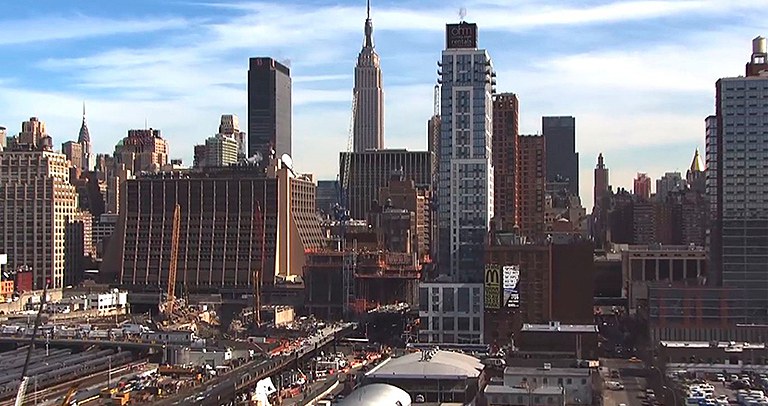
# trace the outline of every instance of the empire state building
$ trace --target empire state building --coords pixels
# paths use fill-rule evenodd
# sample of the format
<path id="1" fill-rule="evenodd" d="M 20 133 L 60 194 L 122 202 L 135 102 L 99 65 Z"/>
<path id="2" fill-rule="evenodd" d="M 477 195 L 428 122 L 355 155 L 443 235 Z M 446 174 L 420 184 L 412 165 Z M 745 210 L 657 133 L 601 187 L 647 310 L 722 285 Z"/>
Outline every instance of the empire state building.
<path id="1" fill-rule="evenodd" d="M 363 152 L 367 150 L 376 150 L 384 148 L 384 94 L 382 86 L 382 75 L 379 56 L 374 49 L 372 21 L 370 17 L 370 0 L 367 5 L 367 17 L 365 23 L 365 35 L 363 47 L 358 57 L 358 61 L 355 70 L 355 76 L 354 93 L 357 97 L 354 126 L 354 152 Z"/>

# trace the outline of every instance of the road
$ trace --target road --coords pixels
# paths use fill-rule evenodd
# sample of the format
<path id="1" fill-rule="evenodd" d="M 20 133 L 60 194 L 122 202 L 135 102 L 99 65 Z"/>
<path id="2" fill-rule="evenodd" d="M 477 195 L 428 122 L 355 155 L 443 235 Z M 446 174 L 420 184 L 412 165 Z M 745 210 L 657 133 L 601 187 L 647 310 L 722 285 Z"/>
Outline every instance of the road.
<path id="1" fill-rule="evenodd" d="M 292 348 L 289 355 L 273 357 L 267 360 L 251 361 L 206 382 L 201 386 L 190 389 L 157 403 L 159 405 L 175 405 L 198 404 L 219 406 L 228 402 L 234 397 L 238 387 L 246 375 L 251 377 L 262 376 L 268 371 L 276 367 L 283 368 L 291 363 L 296 357 L 300 358 L 334 340 L 335 334 L 350 326 L 345 325 L 341 326 L 329 326 L 322 329 L 314 336 L 306 340 L 300 348 Z"/>
<path id="2" fill-rule="evenodd" d="M 603 393 L 603 406 L 616 406 L 623 404 L 630 406 L 642 406 L 643 397 L 646 386 L 646 379 L 642 377 L 643 371 L 643 367 L 641 363 L 634 363 L 624 359 L 607 359 L 601 359 L 601 374 L 605 381 L 619 381 L 625 386 L 624 390 L 616 391 L 605 389 Z M 611 378 L 609 372 L 614 370 L 619 371 L 620 378 Z"/>

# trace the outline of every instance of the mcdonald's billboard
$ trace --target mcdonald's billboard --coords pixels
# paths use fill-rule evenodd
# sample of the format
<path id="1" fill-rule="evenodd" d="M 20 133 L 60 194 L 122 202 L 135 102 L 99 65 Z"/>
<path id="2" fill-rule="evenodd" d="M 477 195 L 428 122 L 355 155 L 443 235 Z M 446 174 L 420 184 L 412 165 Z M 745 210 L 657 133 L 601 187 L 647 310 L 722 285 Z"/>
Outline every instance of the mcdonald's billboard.
<path id="1" fill-rule="evenodd" d="M 501 270 L 499 266 L 494 264 L 489 264 L 485 266 L 484 283 L 484 304 L 486 309 L 499 309 L 501 306 Z"/>

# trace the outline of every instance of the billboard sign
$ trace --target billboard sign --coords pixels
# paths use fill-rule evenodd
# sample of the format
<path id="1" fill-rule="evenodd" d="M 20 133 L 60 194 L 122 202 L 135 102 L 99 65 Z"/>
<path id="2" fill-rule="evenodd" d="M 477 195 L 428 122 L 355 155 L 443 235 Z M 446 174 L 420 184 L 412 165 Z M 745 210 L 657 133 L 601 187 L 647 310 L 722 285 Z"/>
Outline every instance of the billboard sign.
<path id="1" fill-rule="evenodd" d="M 484 285 L 484 304 L 486 309 L 498 309 L 502 306 L 500 302 L 501 296 L 501 279 L 500 270 L 498 265 L 489 264 L 485 266 Z"/>
<path id="2" fill-rule="evenodd" d="M 457 24 L 446 24 L 446 49 L 459 48 L 477 48 L 477 24 L 464 22 Z"/>
<path id="3" fill-rule="evenodd" d="M 520 298 L 519 293 L 520 269 L 519 265 L 509 265 L 503 267 L 502 272 L 503 302 L 505 307 L 515 308 L 519 307 Z"/>

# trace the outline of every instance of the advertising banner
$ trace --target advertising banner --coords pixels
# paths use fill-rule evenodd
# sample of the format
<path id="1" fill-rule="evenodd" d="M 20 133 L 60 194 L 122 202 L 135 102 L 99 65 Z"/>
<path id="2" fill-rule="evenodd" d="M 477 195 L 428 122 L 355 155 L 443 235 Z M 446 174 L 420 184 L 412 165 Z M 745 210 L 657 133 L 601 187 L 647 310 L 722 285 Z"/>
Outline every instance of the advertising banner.
<path id="1" fill-rule="evenodd" d="M 500 270 L 498 265 L 490 264 L 485 266 L 484 287 L 484 303 L 486 309 L 499 309 L 501 306 L 500 299 L 501 301 L 501 279 Z"/>
<path id="2" fill-rule="evenodd" d="M 503 298 L 503 302 L 505 307 L 515 308 L 519 307 L 520 298 L 519 293 L 520 267 L 517 265 L 509 265 L 503 267 L 502 274 Z"/>

